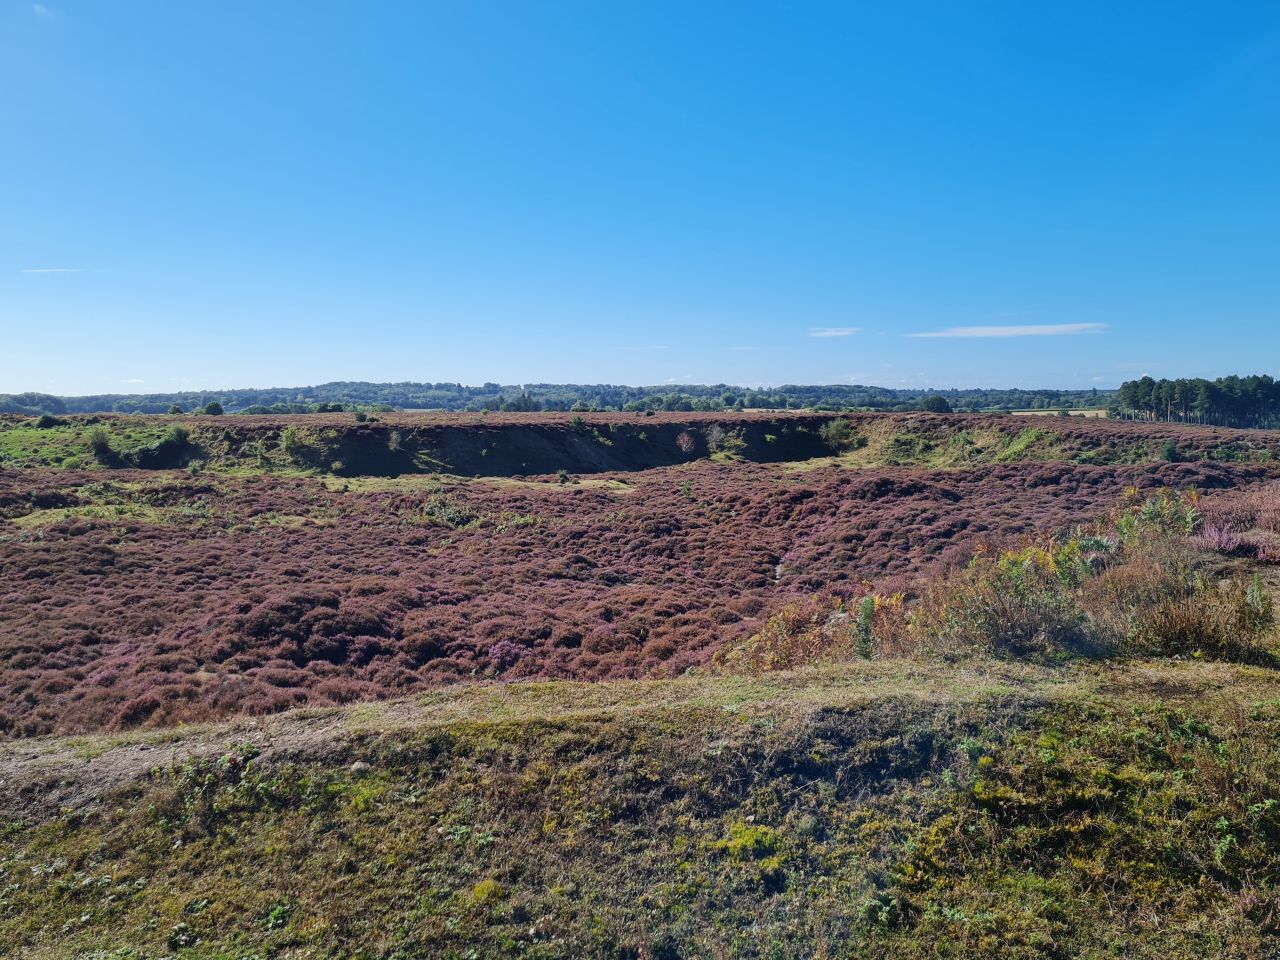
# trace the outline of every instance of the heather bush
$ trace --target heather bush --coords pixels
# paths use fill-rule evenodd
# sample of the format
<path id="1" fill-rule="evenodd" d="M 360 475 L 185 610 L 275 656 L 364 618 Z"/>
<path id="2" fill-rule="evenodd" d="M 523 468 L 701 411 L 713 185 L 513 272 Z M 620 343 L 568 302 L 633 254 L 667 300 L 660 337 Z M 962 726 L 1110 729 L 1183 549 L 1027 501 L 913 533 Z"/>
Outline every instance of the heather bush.
<path id="1" fill-rule="evenodd" d="M 1272 534 L 1280 534 L 1280 483 L 1271 482 L 1216 498 L 1205 521 L 1238 533 L 1246 533 L 1254 530 Z"/>
<path id="2" fill-rule="evenodd" d="M 862 657 L 868 651 L 864 597 L 875 592 L 870 656 L 879 658 L 912 654 L 922 639 L 910 622 L 928 581 L 964 571 L 977 543 L 1014 544 L 1032 530 L 1068 530 L 1084 516 L 1102 514 L 1127 484 L 1224 486 L 1257 477 L 1257 467 L 1197 463 L 1116 468 L 1056 463 L 999 465 L 939 473 L 904 467 L 864 471 L 814 470 L 779 483 L 776 468 L 699 463 L 627 476 L 626 492 L 590 484 L 453 482 L 356 480 L 336 485 L 300 476 L 113 472 L 106 487 L 102 471 L 0 470 L 0 583 L 0 737 L 191 721 L 426 689 L 486 674 L 492 648 L 505 638 L 528 651 L 511 670 L 515 675 L 591 679 L 669 674 L 704 664 L 759 632 L 781 606 L 823 593 L 842 598 L 844 617 L 830 624 L 826 657 Z M 1088 590 L 1136 557 L 1111 527 L 1079 540 L 1090 572 L 1077 598 L 1096 625 Z M 1123 638 L 1131 628 L 1123 617 L 1113 633 Z"/>
<path id="3" fill-rule="evenodd" d="M 1196 536 L 1196 542 L 1205 549 L 1227 555 L 1231 555 L 1239 552 L 1243 543 L 1242 536 L 1226 527 L 1206 524 L 1199 531 Z"/>

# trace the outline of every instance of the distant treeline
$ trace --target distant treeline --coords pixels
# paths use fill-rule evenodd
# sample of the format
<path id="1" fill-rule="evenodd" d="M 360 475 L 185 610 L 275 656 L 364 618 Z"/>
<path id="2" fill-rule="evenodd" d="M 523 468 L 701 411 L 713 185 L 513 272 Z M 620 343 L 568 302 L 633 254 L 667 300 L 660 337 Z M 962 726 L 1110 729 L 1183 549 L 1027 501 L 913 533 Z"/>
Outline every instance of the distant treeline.
<path id="1" fill-rule="evenodd" d="M 250 389 L 152 394 L 111 394 L 75 397 L 59 397 L 40 393 L 0 394 L 0 411 L 35 415 L 104 412 L 143 413 L 197 412 L 214 403 L 229 413 L 291 413 L 367 409 L 413 409 L 459 411 L 713 411 L 739 409 L 889 410 L 939 409 L 945 406 L 958 411 L 1010 409 L 1066 409 L 1105 406 L 1114 403 L 1114 391 L 1085 390 L 901 389 L 853 385 L 788 385 L 774 388 L 752 389 L 722 384 L 636 387 L 609 385 L 547 384 L 466 386 L 458 383 L 393 383 L 333 382 L 310 387 Z"/>
<path id="2" fill-rule="evenodd" d="M 1240 377 L 1234 375 L 1214 380 L 1196 379 L 1158 380 L 1148 377 L 1123 383 L 1118 392 L 1118 402 L 1121 414 L 1136 419 L 1203 424 L 1247 428 L 1280 428 L 1280 385 L 1269 375 Z"/>

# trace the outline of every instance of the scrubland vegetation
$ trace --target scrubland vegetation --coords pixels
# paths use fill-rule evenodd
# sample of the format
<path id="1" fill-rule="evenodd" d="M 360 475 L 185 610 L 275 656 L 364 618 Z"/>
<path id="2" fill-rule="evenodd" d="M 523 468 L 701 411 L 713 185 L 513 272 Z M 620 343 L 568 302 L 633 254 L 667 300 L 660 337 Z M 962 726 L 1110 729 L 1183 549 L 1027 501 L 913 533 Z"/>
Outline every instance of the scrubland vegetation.
<path id="1" fill-rule="evenodd" d="M 1273 957 L 1280 932 L 1280 637 L 1273 597 L 1280 584 L 1280 436 L 1089 420 L 906 416 L 680 418 L 673 414 L 454 419 L 333 416 L 270 419 L 244 430 L 182 419 L 153 432 L 132 418 L 9 423 L 0 435 L 0 730 L 0 943 L 12 956 L 113 958 L 440 957 Z M 147 460 L 176 424 L 186 428 L 183 469 Z"/>

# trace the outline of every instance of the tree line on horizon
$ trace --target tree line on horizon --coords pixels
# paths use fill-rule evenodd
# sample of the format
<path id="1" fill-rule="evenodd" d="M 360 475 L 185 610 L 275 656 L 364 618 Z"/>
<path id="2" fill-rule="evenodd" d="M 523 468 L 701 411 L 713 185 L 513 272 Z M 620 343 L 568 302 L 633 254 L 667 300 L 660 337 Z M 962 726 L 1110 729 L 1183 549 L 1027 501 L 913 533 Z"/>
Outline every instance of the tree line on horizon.
<path id="1" fill-rule="evenodd" d="M 109 394 L 69 397 L 38 393 L 0 394 L 0 412 L 32 415 L 112 412 L 150 414 L 202 412 L 212 403 L 229 413 L 301 413 L 352 410 L 414 410 L 527 412 L 658 411 L 710 412 L 752 409 L 847 411 L 862 410 L 907 411 L 924 409 L 972 412 L 1018 409 L 1056 410 L 1104 407 L 1115 402 L 1115 392 L 1102 390 L 942 389 L 893 388 L 857 385 L 788 385 L 766 388 L 747 388 L 723 384 L 643 386 L 568 384 L 503 385 L 490 382 L 475 386 L 452 383 L 392 383 L 335 382 L 300 388 L 273 388 L 145 394 Z"/>
<path id="2" fill-rule="evenodd" d="M 1280 384 L 1269 375 L 1232 376 L 1210 380 L 1199 378 L 1167 379 L 1156 380 L 1148 376 L 1123 383 L 1118 391 L 1117 400 L 1120 415 L 1132 419 L 1162 422 L 1188 423 L 1241 428 L 1280 428 Z"/>

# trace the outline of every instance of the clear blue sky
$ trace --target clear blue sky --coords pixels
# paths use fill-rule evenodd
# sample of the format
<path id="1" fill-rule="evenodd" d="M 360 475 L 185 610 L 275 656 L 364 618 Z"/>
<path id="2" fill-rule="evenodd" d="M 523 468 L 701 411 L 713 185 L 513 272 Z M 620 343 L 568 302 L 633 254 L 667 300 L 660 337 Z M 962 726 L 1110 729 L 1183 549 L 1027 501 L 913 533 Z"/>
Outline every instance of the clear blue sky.
<path id="1" fill-rule="evenodd" d="M 545 2 L 349 3 L 0 1 L 0 391 L 131 392 L 365 380 L 820 383 L 1107 387 L 1132 376 L 1280 372 L 1280 7 L 1273 3 L 770 3 Z"/>

